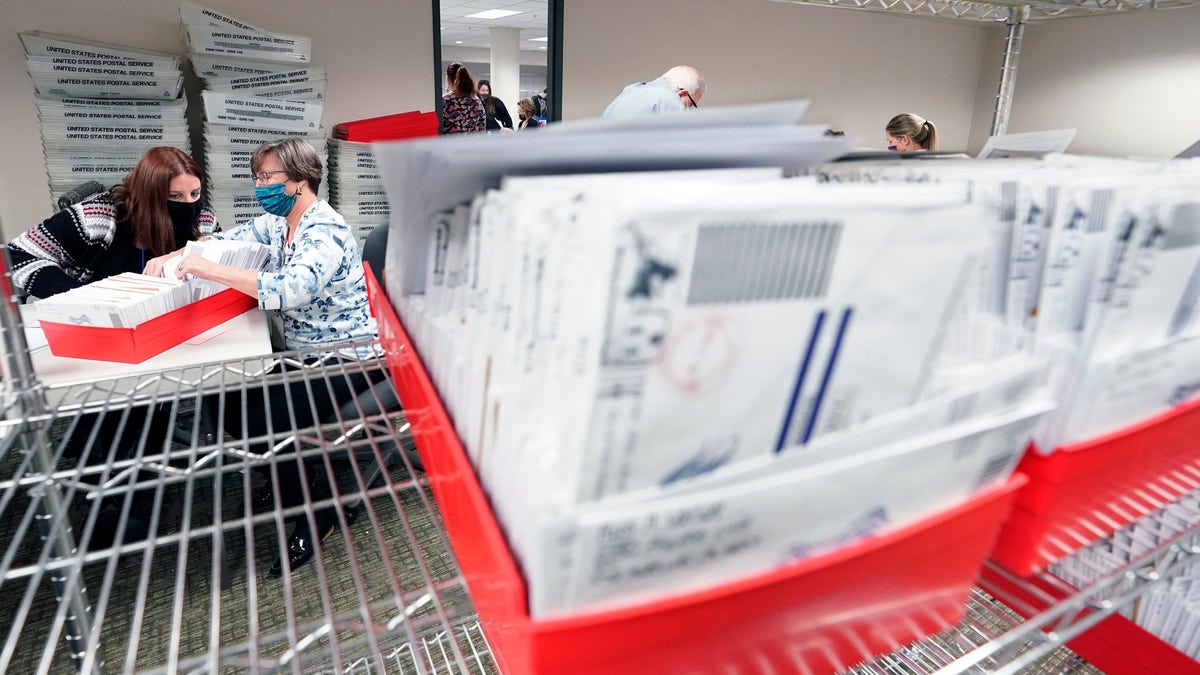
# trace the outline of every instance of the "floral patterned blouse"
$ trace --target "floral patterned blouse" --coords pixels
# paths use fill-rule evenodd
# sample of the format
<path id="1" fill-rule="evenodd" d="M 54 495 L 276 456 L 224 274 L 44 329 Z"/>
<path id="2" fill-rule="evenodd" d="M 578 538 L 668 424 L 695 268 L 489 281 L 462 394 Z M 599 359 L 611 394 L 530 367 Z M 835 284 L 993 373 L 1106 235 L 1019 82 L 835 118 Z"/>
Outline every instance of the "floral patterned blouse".
<path id="1" fill-rule="evenodd" d="M 269 261 L 257 277 L 259 306 L 263 310 L 281 310 L 285 346 L 290 350 L 377 339 L 377 327 L 369 311 L 361 253 L 355 238 L 342 217 L 325 200 L 318 200 L 302 215 L 291 244 L 285 245 L 287 222 L 285 217 L 264 214 L 228 231 L 213 235 L 214 239 L 245 240 L 262 243 L 270 248 Z M 368 358 L 376 354 L 372 349 L 364 347 L 356 350 L 359 357 Z"/>
<path id="2" fill-rule="evenodd" d="M 453 93 L 448 93 L 443 96 L 442 125 L 442 130 L 444 134 L 479 132 L 485 131 L 486 125 L 486 116 L 482 102 L 477 95 L 473 95 L 461 97 Z"/>

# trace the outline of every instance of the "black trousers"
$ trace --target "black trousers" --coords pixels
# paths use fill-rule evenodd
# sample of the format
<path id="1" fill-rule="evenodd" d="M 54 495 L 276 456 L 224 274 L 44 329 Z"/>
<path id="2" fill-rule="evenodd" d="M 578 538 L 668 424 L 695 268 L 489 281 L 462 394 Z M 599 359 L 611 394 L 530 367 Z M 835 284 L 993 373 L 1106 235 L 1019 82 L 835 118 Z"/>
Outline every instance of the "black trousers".
<path id="1" fill-rule="evenodd" d="M 354 360 L 344 360 L 345 370 L 310 379 L 303 377 L 301 367 L 294 364 L 278 364 L 270 371 L 270 375 L 287 372 L 295 376 L 289 381 L 251 390 L 226 392 L 223 400 L 224 428 L 232 437 L 253 439 L 270 434 L 266 440 L 252 440 L 248 451 L 261 454 L 295 430 L 335 421 L 335 411 L 386 377 L 381 368 L 365 372 Z M 328 497 L 336 476 L 326 476 L 315 461 L 307 473 L 303 472 L 298 460 L 276 460 L 274 468 L 264 471 L 283 508 L 303 504 L 305 475 L 316 499 Z M 280 453 L 295 453 L 296 445 L 280 449 Z M 328 515 L 333 512 L 326 508 L 323 512 Z"/>
<path id="2" fill-rule="evenodd" d="M 163 403 L 150 406 L 136 406 L 125 409 L 117 409 L 96 413 L 85 413 L 80 415 L 65 440 L 64 458 L 82 458 L 80 466 L 90 466 L 130 459 L 138 455 L 139 446 L 143 448 L 142 456 L 158 456 L 169 448 L 166 443 L 170 437 L 170 404 Z"/>
<path id="3" fill-rule="evenodd" d="M 81 414 L 67 434 L 63 454 L 65 458 L 79 459 L 78 467 L 109 465 L 136 458 L 160 456 L 170 451 L 171 427 L 171 404 L 164 403 Z M 128 498 L 130 503 L 124 541 L 135 541 L 145 537 L 154 504 L 155 487 L 150 486 L 103 498 L 88 547 L 93 550 L 111 547 L 119 526 L 123 503 Z M 104 477 L 102 473 L 89 471 L 82 476 L 81 481 L 96 484 Z M 155 476 L 148 472 L 141 472 L 132 479 L 150 481 Z"/>

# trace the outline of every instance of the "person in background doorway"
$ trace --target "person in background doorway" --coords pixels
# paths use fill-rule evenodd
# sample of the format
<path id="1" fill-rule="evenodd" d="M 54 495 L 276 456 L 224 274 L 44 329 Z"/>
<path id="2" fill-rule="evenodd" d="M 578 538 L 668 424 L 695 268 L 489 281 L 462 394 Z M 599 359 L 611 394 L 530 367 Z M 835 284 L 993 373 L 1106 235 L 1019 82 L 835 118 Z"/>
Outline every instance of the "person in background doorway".
<path id="1" fill-rule="evenodd" d="M 519 121 L 516 129 L 520 131 L 539 128 L 539 123 L 537 120 L 535 112 L 535 104 L 531 98 L 523 98 L 518 101 L 517 105 L 519 116 Z"/>
<path id="2" fill-rule="evenodd" d="M 186 152 L 174 147 L 160 146 L 148 150 L 123 182 L 61 211 L 16 237 L 8 246 L 12 264 L 12 281 L 32 297 L 45 298 L 124 272 L 142 272 L 149 260 L 184 246 L 187 242 L 220 230 L 215 214 L 204 206 L 202 173 L 198 165 Z"/>
<path id="3" fill-rule="evenodd" d="M 481 79 L 478 84 L 478 92 L 486 113 L 486 129 L 490 131 L 513 130 L 513 123 L 509 112 L 503 101 L 491 95 L 490 81 Z"/>
<path id="4" fill-rule="evenodd" d="M 674 113 L 697 107 L 706 90 L 706 85 L 704 79 L 698 70 L 691 66 L 679 65 L 671 68 L 658 78 L 648 82 L 639 82 L 628 85 L 605 109 L 602 116 L 606 118 L 622 118 Z"/>
<path id="5" fill-rule="evenodd" d="M 892 118 L 885 127 L 885 131 L 888 150 L 906 152 L 926 150 L 937 150 L 938 144 L 937 131 L 934 124 L 928 120 L 912 113 L 902 113 Z"/>
<path id="6" fill-rule="evenodd" d="M 446 75 L 448 92 L 443 96 L 442 123 L 441 132 L 447 134 L 481 132 L 486 129 L 486 114 L 483 104 L 476 92 L 476 84 L 468 69 L 460 63 L 454 62 L 448 66 Z"/>
<path id="7" fill-rule="evenodd" d="M 550 112 L 547 94 L 547 88 L 542 88 L 544 89 L 531 99 L 534 106 L 534 117 L 541 118 L 542 120 L 549 121 Z"/>

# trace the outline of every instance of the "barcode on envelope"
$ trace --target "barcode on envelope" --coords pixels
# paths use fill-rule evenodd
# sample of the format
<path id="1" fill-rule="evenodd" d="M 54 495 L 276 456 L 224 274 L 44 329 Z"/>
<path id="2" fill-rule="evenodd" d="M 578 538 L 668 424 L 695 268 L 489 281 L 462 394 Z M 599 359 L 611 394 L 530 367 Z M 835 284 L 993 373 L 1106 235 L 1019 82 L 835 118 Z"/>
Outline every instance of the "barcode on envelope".
<path id="1" fill-rule="evenodd" d="M 1113 199 L 1113 191 L 1108 189 L 1096 190 L 1092 194 L 1088 216 L 1086 223 L 1086 232 L 1091 233 L 1100 232 L 1104 230 L 1109 209 Z"/>
<path id="2" fill-rule="evenodd" d="M 709 225 L 699 227 L 687 304 L 691 305 L 734 302 L 784 300 L 824 297 L 828 289 L 843 228 L 841 222 L 821 222 Z"/>
<path id="3" fill-rule="evenodd" d="M 1006 452 L 995 455 L 988 459 L 973 487 L 976 490 L 986 486 L 1005 476 L 1008 472 L 1015 455 Z"/>

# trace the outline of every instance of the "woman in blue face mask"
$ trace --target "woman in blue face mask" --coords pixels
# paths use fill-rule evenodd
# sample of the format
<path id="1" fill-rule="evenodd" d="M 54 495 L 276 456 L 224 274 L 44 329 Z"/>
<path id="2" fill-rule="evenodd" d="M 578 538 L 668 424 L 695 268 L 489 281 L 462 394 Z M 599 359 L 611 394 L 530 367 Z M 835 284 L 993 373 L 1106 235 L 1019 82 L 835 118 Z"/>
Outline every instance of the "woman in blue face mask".
<path id="1" fill-rule="evenodd" d="M 194 255 L 181 260 L 177 273 L 213 280 L 257 298 L 261 309 L 280 311 L 284 344 L 287 350 L 303 350 L 296 361 L 352 361 L 379 358 L 374 348 L 344 346 L 377 339 L 377 329 L 369 311 L 360 248 L 345 221 L 327 202 L 317 196 L 324 168 L 316 151 L 305 139 L 289 138 L 260 145 L 250 160 L 256 197 L 266 213 L 212 238 L 263 242 L 271 248 L 266 269 L 255 271 L 220 265 Z M 261 389 L 245 394 L 227 391 L 222 402 L 226 431 L 235 436 L 251 439 L 250 452 L 266 454 L 277 439 L 267 436 L 282 430 L 307 427 L 323 422 L 343 403 L 372 386 L 362 369 L 348 364 L 345 375 L 330 378 L 332 386 L 311 386 L 298 376 L 270 388 L 265 398 Z M 263 472 L 267 484 L 252 495 L 252 507 L 291 507 L 304 503 L 306 489 L 313 501 L 331 495 L 329 479 L 317 467 L 286 460 Z M 316 510 L 311 521 L 306 514 L 288 519 L 296 525 L 286 547 L 287 553 L 270 570 L 274 576 L 310 561 L 318 542 L 338 525 L 336 510 L 327 506 Z M 371 381 L 382 380 L 383 370 L 372 370 Z M 279 365 L 275 372 L 298 366 Z M 293 443 L 282 452 L 294 451 Z"/>
<path id="2" fill-rule="evenodd" d="M 215 215 L 203 205 L 202 171 L 190 156 L 178 148 L 162 146 L 149 149 L 122 183 L 67 208 L 18 236 L 8 245 L 14 283 L 33 297 L 44 298 L 124 272 L 142 272 L 152 259 L 182 247 L 186 242 L 219 230 Z"/>

